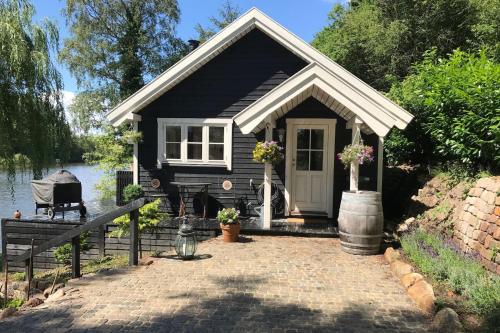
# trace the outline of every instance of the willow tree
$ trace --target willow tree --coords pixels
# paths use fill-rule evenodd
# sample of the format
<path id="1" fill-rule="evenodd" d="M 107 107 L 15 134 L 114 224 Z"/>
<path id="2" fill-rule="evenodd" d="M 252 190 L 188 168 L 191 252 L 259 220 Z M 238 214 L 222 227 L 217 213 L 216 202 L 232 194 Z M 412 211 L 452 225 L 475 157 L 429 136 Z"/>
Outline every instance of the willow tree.
<path id="1" fill-rule="evenodd" d="M 62 104 L 62 83 L 61 78 L 52 61 L 51 54 L 52 50 L 56 51 L 58 43 L 58 30 L 50 21 L 46 21 L 41 24 L 33 24 L 34 7 L 28 0 L 0 0 L 0 161 L 8 170 L 11 177 L 15 175 L 16 156 L 22 155 L 28 158 L 33 173 L 36 178 L 40 177 L 43 169 L 52 163 L 58 158 L 63 160 L 68 157 L 70 141 L 70 131 L 65 119 Z"/>

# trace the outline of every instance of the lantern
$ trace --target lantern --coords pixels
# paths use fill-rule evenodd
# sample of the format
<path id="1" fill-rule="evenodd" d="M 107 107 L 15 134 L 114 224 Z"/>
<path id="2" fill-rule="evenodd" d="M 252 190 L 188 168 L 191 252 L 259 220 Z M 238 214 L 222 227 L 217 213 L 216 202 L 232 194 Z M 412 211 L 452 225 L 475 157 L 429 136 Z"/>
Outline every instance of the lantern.
<path id="1" fill-rule="evenodd" d="M 175 245 L 175 249 L 178 256 L 184 260 L 192 259 L 196 251 L 197 243 L 196 234 L 192 227 L 184 223 L 183 223 L 179 229 L 178 234 L 176 238 Z"/>

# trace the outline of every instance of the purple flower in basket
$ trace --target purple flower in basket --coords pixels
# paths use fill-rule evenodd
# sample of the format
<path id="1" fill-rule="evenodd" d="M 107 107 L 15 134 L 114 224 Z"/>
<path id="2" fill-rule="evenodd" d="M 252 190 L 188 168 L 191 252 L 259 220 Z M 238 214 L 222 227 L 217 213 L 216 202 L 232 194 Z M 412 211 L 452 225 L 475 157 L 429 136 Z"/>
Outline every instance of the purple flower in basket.
<path id="1" fill-rule="evenodd" d="M 373 147 L 360 144 L 356 144 L 354 145 L 350 145 L 346 146 L 342 152 L 336 155 L 338 157 L 347 169 L 350 165 L 350 164 L 356 161 L 361 165 L 367 163 L 373 162 L 374 158 L 373 152 L 374 153 Z"/>

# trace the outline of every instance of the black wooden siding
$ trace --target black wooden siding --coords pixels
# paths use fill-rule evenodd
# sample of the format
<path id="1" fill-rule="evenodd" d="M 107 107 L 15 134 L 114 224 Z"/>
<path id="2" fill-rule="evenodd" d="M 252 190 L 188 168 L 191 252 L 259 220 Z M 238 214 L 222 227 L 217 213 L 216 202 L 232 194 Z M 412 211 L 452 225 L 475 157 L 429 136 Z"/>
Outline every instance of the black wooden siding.
<path id="1" fill-rule="evenodd" d="M 243 135 L 237 126 L 233 125 L 233 139 L 232 172 L 220 167 L 184 167 L 163 165 L 163 169 L 157 169 L 157 118 L 231 118 L 308 64 L 293 54 L 259 30 L 255 29 L 240 40 L 148 106 L 141 112 L 142 120 L 139 124 L 139 130 L 143 132 L 143 141 L 139 146 L 140 182 L 148 195 L 167 193 L 166 209 L 172 213 L 178 210 L 178 196 L 176 188 L 168 185 L 172 181 L 211 182 L 209 203 L 211 216 L 222 206 L 233 206 L 232 199 L 218 199 L 223 196 L 232 195 L 232 191 L 226 194 L 220 185 L 225 178 L 231 180 L 243 214 L 253 214 L 253 209 L 257 204 L 257 187 L 263 182 L 264 166 L 252 161 L 252 151 L 257 141 L 263 139 L 265 133 Z M 339 117 L 314 98 L 310 98 L 289 113 L 287 117 L 305 118 L 311 117 L 338 118 Z M 337 160 L 335 167 L 335 207 L 338 207 L 342 190 L 348 188 L 348 174 Z M 339 118 L 336 132 L 336 153 L 351 140 L 351 131 L 345 129 L 345 121 Z M 284 162 L 274 168 L 273 179 L 283 190 L 285 174 Z M 188 202 L 188 212 L 202 213 L 199 200 L 194 200 L 194 207 Z M 149 185 L 152 178 L 159 178 L 162 186 L 158 189 L 154 189 Z M 368 171 L 362 169 L 362 174 Z"/>

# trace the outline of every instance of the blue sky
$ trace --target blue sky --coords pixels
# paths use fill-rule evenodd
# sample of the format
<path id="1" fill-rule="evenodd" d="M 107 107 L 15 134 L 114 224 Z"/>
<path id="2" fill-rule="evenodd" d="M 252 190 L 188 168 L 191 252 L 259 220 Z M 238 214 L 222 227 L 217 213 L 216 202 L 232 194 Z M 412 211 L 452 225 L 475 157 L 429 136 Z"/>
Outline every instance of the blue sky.
<path id="1" fill-rule="evenodd" d="M 335 0 L 232 0 L 234 4 L 238 5 L 241 11 L 244 12 L 253 7 L 257 7 L 275 20 L 294 33 L 308 42 L 312 40 L 315 34 L 323 28 L 327 23 L 327 17 L 328 13 L 337 1 Z M 205 26 L 208 22 L 208 17 L 216 15 L 219 9 L 226 0 L 178 0 L 181 11 L 181 21 L 177 28 L 178 34 L 182 39 L 187 40 L 196 36 L 194 27 L 198 22 Z M 40 20 L 47 17 L 53 20 L 58 26 L 60 30 L 61 43 L 68 35 L 68 31 L 66 27 L 65 20 L 61 15 L 61 9 L 65 6 L 65 1 L 59 0 L 33 0 L 37 12 L 35 19 Z M 64 86 L 64 90 L 68 92 L 68 102 L 74 94 L 70 93 L 78 90 L 75 80 L 64 66 L 59 64 L 58 67 L 63 76 Z"/>

